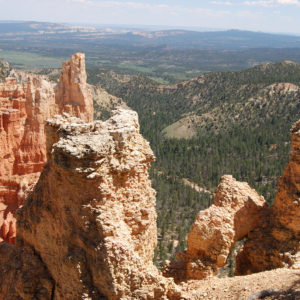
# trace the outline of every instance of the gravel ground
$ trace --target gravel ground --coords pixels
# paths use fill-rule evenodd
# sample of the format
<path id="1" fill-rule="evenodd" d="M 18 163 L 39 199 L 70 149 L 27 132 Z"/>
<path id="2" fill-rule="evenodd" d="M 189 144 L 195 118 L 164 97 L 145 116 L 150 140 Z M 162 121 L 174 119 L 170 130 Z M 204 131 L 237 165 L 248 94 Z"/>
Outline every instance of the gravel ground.
<path id="1" fill-rule="evenodd" d="M 266 299 L 270 300 L 281 299 L 287 299 L 289 300 L 300 299 L 300 270 L 280 269 L 275 270 L 244 276 L 239 276 L 228 278 L 219 278 L 215 277 L 200 281 L 191 281 L 182 284 L 183 289 L 190 295 L 191 299 L 223 300 L 227 299 L 234 300 L 245 300 Z"/>

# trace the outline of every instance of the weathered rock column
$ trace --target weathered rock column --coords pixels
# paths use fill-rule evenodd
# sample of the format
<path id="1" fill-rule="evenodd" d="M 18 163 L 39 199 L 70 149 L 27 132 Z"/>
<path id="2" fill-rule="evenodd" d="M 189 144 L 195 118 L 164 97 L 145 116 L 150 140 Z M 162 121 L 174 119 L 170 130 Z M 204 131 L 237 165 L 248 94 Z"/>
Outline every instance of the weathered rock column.
<path id="1" fill-rule="evenodd" d="M 100 299 L 104 297 L 111 299 L 177 299 L 180 295 L 172 279 L 165 279 L 154 266 L 152 261 L 157 239 L 156 226 L 155 194 L 148 176 L 148 169 L 154 156 L 148 142 L 140 135 L 137 113 L 129 110 L 118 109 L 107 122 L 96 121 L 92 123 L 84 123 L 75 117 L 60 116 L 46 123 L 48 161 L 32 194 L 19 212 L 17 243 L 19 247 L 28 246 L 33 248 L 47 268 L 55 284 L 55 292 L 54 299 Z"/>
<path id="2" fill-rule="evenodd" d="M 93 102 L 90 90 L 86 82 L 87 77 L 86 73 L 85 64 L 85 55 L 82 53 L 75 53 L 68 62 L 62 63 L 62 71 L 59 80 L 58 84 L 55 89 L 56 97 L 56 101 L 60 109 L 60 113 L 66 112 L 79 118 L 87 122 L 91 122 L 93 119 Z"/>
<path id="3" fill-rule="evenodd" d="M 187 238 L 188 247 L 186 251 L 177 254 L 177 261 L 166 265 L 165 268 L 165 275 L 174 277 L 178 281 L 190 279 L 203 279 L 209 276 L 215 275 L 218 269 L 226 264 L 227 259 L 235 243 L 245 237 L 251 231 L 255 228 L 259 227 L 268 210 L 267 205 L 263 197 L 258 195 L 256 191 L 250 188 L 248 184 L 244 182 L 239 182 L 229 175 L 224 175 L 216 191 L 214 202 L 208 209 L 199 212 Z"/>

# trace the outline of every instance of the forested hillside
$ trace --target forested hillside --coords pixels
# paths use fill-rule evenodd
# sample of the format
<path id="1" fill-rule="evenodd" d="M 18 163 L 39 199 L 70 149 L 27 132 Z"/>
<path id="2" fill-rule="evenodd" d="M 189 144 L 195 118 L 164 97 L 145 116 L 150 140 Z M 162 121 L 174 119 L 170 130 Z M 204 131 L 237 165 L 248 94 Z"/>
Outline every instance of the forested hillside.
<path id="1" fill-rule="evenodd" d="M 300 104 L 300 64 L 288 61 L 275 64 L 266 64 L 243 71 L 209 73 L 182 83 L 171 85 L 160 85 L 141 75 L 135 76 L 122 75 L 98 69 L 89 70 L 89 80 L 93 83 L 99 83 L 112 94 L 122 98 L 132 108 L 138 112 L 143 135 L 149 140 L 157 158 L 151 170 L 152 185 L 157 191 L 158 225 L 160 231 L 156 259 L 159 264 L 176 251 L 181 250 L 185 247 L 185 237 L 195 216 L 199 210 L 209 206 L 212 200 L 214 191 L 222 175 L 231 174 L 240 181 L 246 181 L 263 195 L 271 205 L 274 198 L 277 181 L 288 159 L 290 149 L 289 130 L 292 124 L 299 118 Z"/>
<path id="2" fill-rule="evenodd" d="M 8 63 L 4 61 L 0 60 L 0 82 L 4 80 L 8 75 L 10 68 Z"/>

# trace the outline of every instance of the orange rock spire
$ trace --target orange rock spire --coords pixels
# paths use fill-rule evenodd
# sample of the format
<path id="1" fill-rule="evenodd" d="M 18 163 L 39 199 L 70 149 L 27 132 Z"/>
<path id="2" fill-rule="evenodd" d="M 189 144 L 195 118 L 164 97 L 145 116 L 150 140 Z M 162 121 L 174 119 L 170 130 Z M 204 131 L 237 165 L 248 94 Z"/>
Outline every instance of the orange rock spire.
<path id="1" fill-rule="evenodd" d="M 0 84 L 0 239 L 14 243 L 15 233 L 15 211 L 23 202 L 26 195 L 38 178 L 41 171 L 46 162 L 46 145 L 44 129 L 45 121 L 58 113 L 67 112 L 88 122 L 93 120 L 93 105 L 90 91 L 86 82 L 85 57 L 83 53 L 75 53 L 68 62 L 63 64 L 59 82 L 57 86 L 44 76 L 28 74 L 27 82 L 17 84 L 16 78 L 7 78 L 5 82 Z"/>

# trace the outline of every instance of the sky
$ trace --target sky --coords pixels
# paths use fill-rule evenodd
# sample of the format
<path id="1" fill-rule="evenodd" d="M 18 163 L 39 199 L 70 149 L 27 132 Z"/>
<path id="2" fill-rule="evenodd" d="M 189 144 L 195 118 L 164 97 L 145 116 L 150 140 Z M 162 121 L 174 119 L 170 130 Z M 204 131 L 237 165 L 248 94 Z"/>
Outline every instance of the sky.
<path id="1" fill-rule="evenodd" d="M 300 0 L 252 0 L 248 1 L 240 0 L 235 1 L 229 0 L 202 1 L 197 0 L 80 0 L 0 0 L 0 20 L 22 20 L 85 24 L 143 25 L 169 26 L 180 28 L 186 27 L 191 28 L 224 29 L 236 29 L 268 32 L 289 33 L 300 34 Z"/>

